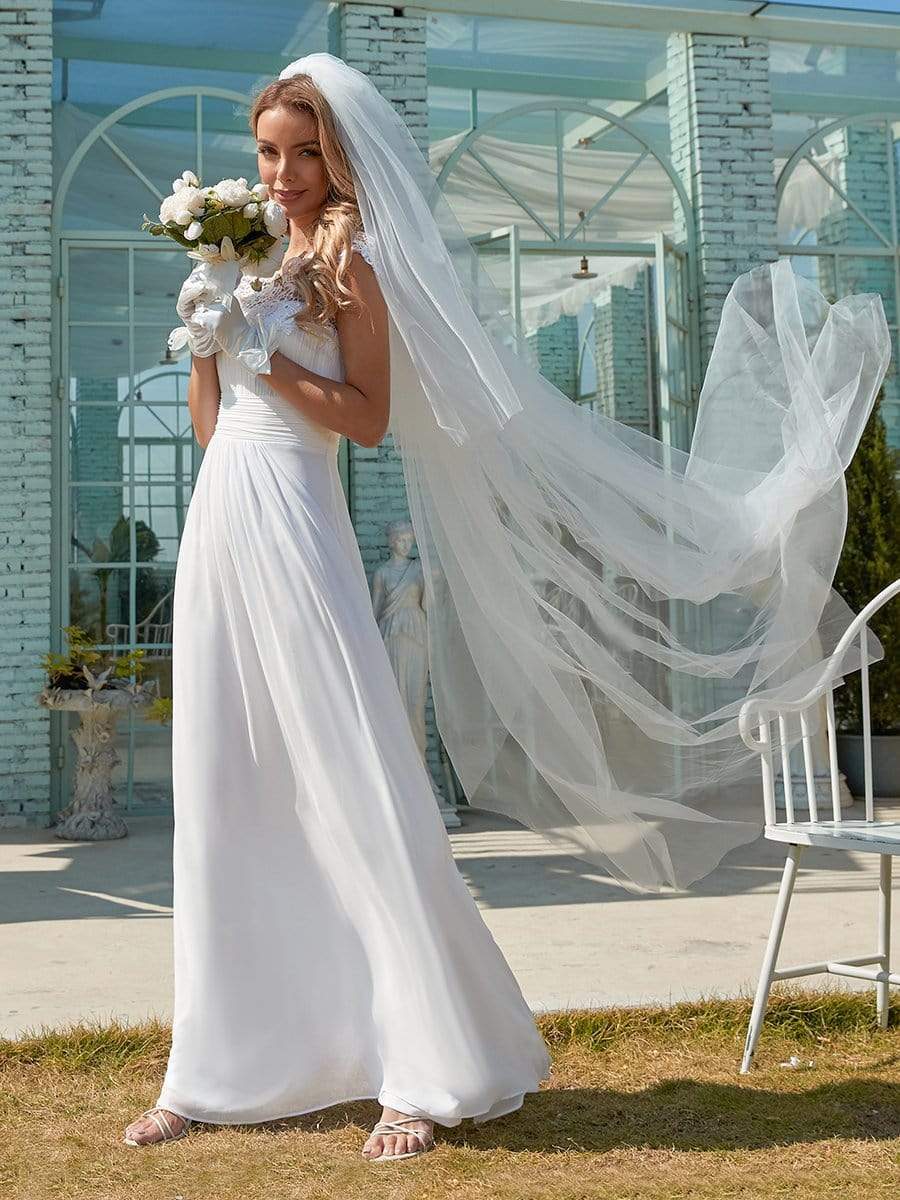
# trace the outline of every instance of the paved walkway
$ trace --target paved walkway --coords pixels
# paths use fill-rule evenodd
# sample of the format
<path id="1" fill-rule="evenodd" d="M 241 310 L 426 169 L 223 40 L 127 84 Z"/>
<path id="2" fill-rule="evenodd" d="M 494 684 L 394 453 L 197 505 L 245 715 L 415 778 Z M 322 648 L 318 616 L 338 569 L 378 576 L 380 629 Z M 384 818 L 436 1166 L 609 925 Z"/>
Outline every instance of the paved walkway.
<path id="1" fill-rule="evenodd" d="M 633 896 L 512 822 L 484 811 L 465 809 L 462 828 L 450 832 L 457 863 L 533 1009 L 675 1001 L 706 996 L 753 994 L 784 859 L 784 848 L 763 839 L 732 851 L 718 868 L 685 895 Z M 52 830 L 0 830 L 0 1036 L 8 1037 L 85 1018 L 171 1019 L 171 817 L 130 816 L 128 838 L 102 843 L 73 843 L 53 839 Z M 782 965 L 862 954 L 875 951 L 878 856 L 808 849 L 798 883 L 780 958 Z M 800 981 L 811 986 L 870 988 L 867 983 L 822 976 Z M 882 804 L 877 812 L 886 819 L 900 817 L 900 804 Z M 900 949 L 900 919 L 896 919 L 893 953 Z M 863 816 L 858 803 L 844 817 Z"/>

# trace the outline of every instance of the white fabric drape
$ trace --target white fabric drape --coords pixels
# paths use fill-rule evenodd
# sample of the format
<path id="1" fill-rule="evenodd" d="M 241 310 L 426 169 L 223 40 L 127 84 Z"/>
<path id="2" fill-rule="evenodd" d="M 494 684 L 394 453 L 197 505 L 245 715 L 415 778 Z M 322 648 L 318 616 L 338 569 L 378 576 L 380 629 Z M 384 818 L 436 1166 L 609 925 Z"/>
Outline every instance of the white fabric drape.
<path id="1" fill-rule="evenodd" d="M 853 616 L 831 587 L 847 514 L 843 476 L 890 361 L 890 341 L 881 298 L 872 292 L 829 303 L 783 259 L 737 277 L 726 300 L 702 392 L 690 455 L 571 402 L 516 352 L 512 321 L 400 116 L 364 75 L 330 54 L 311 54 L 284 69 L 282 77 L 306 71 L 327 97 L 352 169 L 372 261 L 391 315 L 392 431 L 402 454 L 410 510 L 428 588 L 429 640 L 436 722 L 470 800 L 523 820 L 551 841 L 642 890 L 686 886 L 712 869 L 729 849 L 758 836 L 757 819 L 714 819 L 707 809 L 716 789 L 757 772 L 757 761 L 738 736 L 737 715 L 742 700 L 808 680 Z M 883 651 L 873 637 L 872 662 Z"/>

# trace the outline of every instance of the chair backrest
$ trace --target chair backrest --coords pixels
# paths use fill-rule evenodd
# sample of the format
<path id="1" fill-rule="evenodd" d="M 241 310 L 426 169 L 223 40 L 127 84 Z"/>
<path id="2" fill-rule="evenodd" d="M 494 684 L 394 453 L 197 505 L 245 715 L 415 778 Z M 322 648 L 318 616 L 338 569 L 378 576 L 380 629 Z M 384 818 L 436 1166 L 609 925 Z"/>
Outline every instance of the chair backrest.
<path id="1" fill-rule="evenodd" d="M 773 722 L 777 722 L 785 803 L 785 820 L 790 823 L 798 819 L 797 810 L 805 805 L 809 821 L 820 820 L 815 787 L 812 742 L 817 723 L 814 718 L 824 699 L 833 821 L 841 822 L 841 811 L 834 700 L 834 690 L 848 671 L 843 661 L 856 642 L 859 647 L 866 821 L 874 821 L 874 808 L 868 652 L 869 622 L 872 616 L 900 592 L 900 579 L 896 579 L 871 600 L 850 624 L 821 671 L 819 681 L 799 700 L 780 702 L 771 698 L 752 698 L 746 701 L 739 712 L 739 729 L 745 745 L 760 754 L 762 774 L 765 820 L 768 826 L 776 824 L 775 781 Z M 801 796 L 795 797 L 791 781 L 790 748 L 799 739 L 802 743 L 805 783 Z M 799 726 L 790 727 L 791 718 L 799 719 Z"/>

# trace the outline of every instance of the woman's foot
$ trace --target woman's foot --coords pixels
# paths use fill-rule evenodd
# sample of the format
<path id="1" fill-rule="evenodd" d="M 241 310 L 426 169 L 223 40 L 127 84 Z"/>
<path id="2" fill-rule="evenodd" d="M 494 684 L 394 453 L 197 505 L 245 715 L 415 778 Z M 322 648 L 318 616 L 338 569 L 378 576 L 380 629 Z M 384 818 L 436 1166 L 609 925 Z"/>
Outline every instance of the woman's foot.
<path id="1" fill-rule="evenodd" d="M 185 1136 L 191 1124 L 190 1119 L 162 1108 L 154 1107 L 146 1111 L 126 1128 L 124 1139 L 127 1145 L 144 1145 L 173 1140 Z"/>
<path id="2" fill-rule="evenodd" d="M 373 1129 L 362 1150 L 363 1157 L 371 1161 L 410 1157 L 434 1149 L 433 1121 L 423 1117 L 414 1117 L 384 1105 L 380 1120 Z M 400 1128 L 386 1128 L 389 1126 L 399 1126 Z"/>

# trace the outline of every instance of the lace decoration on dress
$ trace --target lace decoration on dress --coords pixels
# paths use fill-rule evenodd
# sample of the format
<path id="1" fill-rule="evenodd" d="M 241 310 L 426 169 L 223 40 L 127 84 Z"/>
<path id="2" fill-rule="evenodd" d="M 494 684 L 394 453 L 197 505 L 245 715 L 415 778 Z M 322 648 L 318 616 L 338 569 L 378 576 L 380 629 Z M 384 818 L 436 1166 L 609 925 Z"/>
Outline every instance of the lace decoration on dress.
<path id="1" fill-rule="evenodd" d="M 372 266 L 372 241 L 364 231 L 359 231 L 352 239 L 351 245 L 360 252 L 363 258 Z"/>
<path id="2" fill-rule="evenodd" d="M 252 276 L 245 274 L 234 290 L 246 315 L 252 315 L 264 324 L 277 323 L 290 320 L 295 314 L 303 308 L 303 302 L 296 299 L 280 275 L 260 278 L 261 288 L 257 291 L 252 285 Z"/>
<path id="3" fill-rule="evenodd" d="M 288 323 L 295 324 L 292 319 L 304 306 L 304 302 L 296 299 L 290 284 L 285 282 L 280 269 L 270 276 L 259 277 L 244 273 L 235 290 L 244 312 L 248 316 L 252 315 L 264 325 Z M 372 266 L 372 241 L 362 229 L 352 237 L 351 245 Z M 327 328 L 333 331 L 337 329 L 334 320 L 328 322 Z M 260 284 L 259 289 L 253 286 L 254 279 Z"/>

